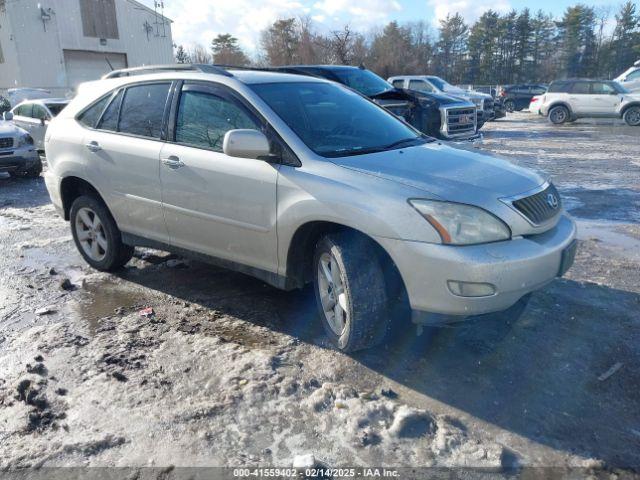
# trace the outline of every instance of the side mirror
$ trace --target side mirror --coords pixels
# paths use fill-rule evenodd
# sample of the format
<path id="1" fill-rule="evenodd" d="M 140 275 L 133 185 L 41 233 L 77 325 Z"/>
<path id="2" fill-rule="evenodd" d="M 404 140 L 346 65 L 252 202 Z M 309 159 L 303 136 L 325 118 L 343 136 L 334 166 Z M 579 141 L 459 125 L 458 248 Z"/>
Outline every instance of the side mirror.
<path id="1" fill-rule="evenodd" d="M 270 152 L 270 148 L 268 140 L 264 133 L 257 130 L 247 129 L 238 129 L 229 131 L 224 135 L 223 146 L 223 151 L 227 156 L 254 159 L 260 159 L 269 156 Z"/>
<path id="2" fill-rule="evenodd" d="M 8 121 L 9 121 L 13 120 L 14 116 L 12 112 L 10 111 L 5 111 L 3 114 L 3 120 Z"/>

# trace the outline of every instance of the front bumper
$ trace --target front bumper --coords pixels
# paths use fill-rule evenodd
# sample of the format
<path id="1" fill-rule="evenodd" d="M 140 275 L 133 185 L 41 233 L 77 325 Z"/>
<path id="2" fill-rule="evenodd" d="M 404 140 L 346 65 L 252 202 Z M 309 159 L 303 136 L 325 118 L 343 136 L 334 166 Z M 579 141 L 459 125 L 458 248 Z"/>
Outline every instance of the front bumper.
<path id="1" fill-rule="evenodd" d="M 44 178 L 46 187 L 52 202 L 57 212 L 61 217 L 66 219 L 61 196 L 61 191 L 60 187 L 61 183 L 61 178 L 57 175 L 50 169 L 43 174 Z"/>
<path id="2" fill-rule="evenodd" d="M 33 145 L 29 145 L 27 146 L 22 146 L 17 148 L 5 149 L 0 150 L 0 172 L 4 172 L 23 171 L 29 169 L 41 161 L 37 151 Z"/>
<path id="3" fill-rule="evenodd" d="M 383 238 L 376 239 L 387 251 L 398 268 L 406 287 L 412 310 L 446 315 L 465 316 L 501 311 L 515 304 L 523 296 L 543 286 L 562 274 L 561 267 L 564 258 L 564 272 L 571 264 L 574 257 L 563 255 L 563 251 L 571 246 L 576 236 L 576 226 L 572 219 L 563 214 L 554 228 L 541 234 L 488 244 L 465 246 L 456 246 Z M 466 297 L 453 294 L 450 285 L 451 281 L 490 284 L 495 288 L 495 294 L 479 297 Z"/>

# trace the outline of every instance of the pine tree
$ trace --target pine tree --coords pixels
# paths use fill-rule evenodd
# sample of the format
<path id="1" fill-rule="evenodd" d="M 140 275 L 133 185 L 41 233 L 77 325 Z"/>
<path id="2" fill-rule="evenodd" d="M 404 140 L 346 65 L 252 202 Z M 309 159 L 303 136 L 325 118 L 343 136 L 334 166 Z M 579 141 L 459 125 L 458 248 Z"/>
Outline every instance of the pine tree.
<path id="1" fill-rule="evenodd" d="M 238 43 L 238 39 L 230 34 L 220 34 L 211 41 L 211 48 L 214 64 L 245 66 L 249 63 L 249 59 L 239 46 Z"/>
<path id="2" fill-rule="evenodd" d="M 175 57 L 176 63 L 182 64 L 189 63 L 190 63 L 191 60 L 189 54 L 187 53 L 182 45 L 178 45 L 177 49 L 176 50 Z"/>

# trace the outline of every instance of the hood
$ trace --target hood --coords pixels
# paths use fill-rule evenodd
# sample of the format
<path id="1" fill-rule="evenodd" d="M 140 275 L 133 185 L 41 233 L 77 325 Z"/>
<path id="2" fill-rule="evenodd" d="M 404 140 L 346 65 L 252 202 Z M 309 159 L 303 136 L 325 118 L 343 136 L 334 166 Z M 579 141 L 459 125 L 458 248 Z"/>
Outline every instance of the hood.
<path id="1" fill-rule="evenodd" d="M 436 102 L 437 104 L 442 105 L 463 104 L 471 106 L 475 106 L 466 99 L 452 95 L 441 93 L 431 93 L 421 92 L 409 90 L 405 90 L 407 94 L 412 96 L 416 98 L 424 98 L 432 100 Z"/>
<path id="2" fill-rule="evenodd" d="M 25 133 L 26 131 L 20 128 L 13 123 L 9 121 L 5 121 L 0 119 L 0 135 L 5 136 L 17 136 L 22 133 Z"/>
<path id="3" fill-rule="evenodd" d="M 483 204 L 499 198 L 512 196 L 529 191 L 543 184 L 545 179 L 532 171 L 514 165 L 507 161 L 476 152 L 453 148 L 435 142 L 419 146 L 365 155 L 336 158 L 331 161 L 340 166 L 396 182 L 425 191 L 442 199 L 472 204 Z"/>

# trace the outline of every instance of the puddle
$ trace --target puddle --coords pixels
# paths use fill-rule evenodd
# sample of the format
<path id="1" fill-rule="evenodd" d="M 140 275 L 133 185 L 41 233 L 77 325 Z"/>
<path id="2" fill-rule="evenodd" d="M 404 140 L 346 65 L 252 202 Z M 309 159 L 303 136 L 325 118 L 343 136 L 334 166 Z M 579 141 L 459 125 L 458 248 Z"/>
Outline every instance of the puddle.
<path id="1" fill-rule="evenodd" d="M 577 220 L 578 228 L 578 238 L 583 240 L 592 239 L 596 239 L 606 244 L 620 248 L 627 256 L 632 257 L 640 258 L 640 240 L 616 230 L 617 224 L 612 222 L 608 223 Z"/>
<path id="2" fill-rule="evenodd" d="M 115 309 L 122 308 L 126 310 L 141 306 L 143 300 L 138 292 L 132 291 L 130 287 L 126 287 L 105 283 L 96 285 L 88 285 L 83 288 L 87 298 L 72 302 L 66 305 L 65 310 L 67 314 L 76 318 L 87 322 L 89 330 L 89 334 L 93 336 L 100 323 L 100 319 L 115 315 Z"/>

